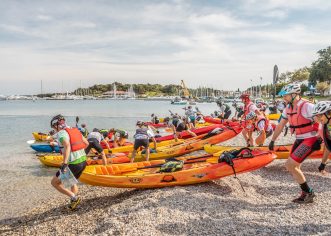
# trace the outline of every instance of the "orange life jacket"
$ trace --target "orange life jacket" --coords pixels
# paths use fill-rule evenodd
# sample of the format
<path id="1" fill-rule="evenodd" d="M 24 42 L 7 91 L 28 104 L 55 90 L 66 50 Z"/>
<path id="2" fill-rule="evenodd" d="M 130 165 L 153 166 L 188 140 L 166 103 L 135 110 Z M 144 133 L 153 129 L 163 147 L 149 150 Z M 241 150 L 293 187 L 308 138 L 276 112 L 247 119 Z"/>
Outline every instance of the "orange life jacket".
<path id="1" fill-rule="evenodd" d="M 72 152 L 80 150 L 86 148 L 86 144 L 83 141 L 83 137 L 81 133 L 78 128 L 74 127 L 72 128 L 65 128 L 65 130 L 68 134 L 70 139 L 70 143 L 71 149 Z"/>
<path id="2" fill-rule="evenodd" d="M 295 106 L 295 108 L 293 108 L 289 106 L 286 107 L 286 112 L 292 133 L 296 132 L 296 135 L 298 135 L 313 132 L 317 132 L 318 130 L 318 123 L 315 123 L 309 119 L 305 118 L 302 114 L 302 107 L 308 102 L 303 100 L 301 101 L 303 101 L 299 106 Z"/>

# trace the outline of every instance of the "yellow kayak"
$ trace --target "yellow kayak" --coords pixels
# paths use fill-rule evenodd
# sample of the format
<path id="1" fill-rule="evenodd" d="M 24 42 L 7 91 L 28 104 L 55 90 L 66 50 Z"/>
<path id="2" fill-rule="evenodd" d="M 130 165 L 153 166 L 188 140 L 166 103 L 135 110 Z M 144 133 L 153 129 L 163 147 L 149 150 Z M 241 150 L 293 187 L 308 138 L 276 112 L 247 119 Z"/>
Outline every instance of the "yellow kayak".
<path id="1" fill-rule="evenodd" d="M 268 114 L 267 117 L 269 120 L 278 120 L 280 118 L 281 114 L 282 113 L 279 113 L 275 114 Z"/>
<path id="2" fill-rule="evenodd" d="M 121 153 L 132 152 L 133 150 L 133 145 L 126 145 L 128 146 L 123 146 L 110 149 L 110 153 L 107 149 L 104 149 L 105 153 L 105 154 L 114 153 Z M 173 138 L 172 140 L 168 140 L 159 142 L 157 143 L 157 147 L 161 147 L 170 145 L 174 145 L 183 143 L 184 140 L 182 139 L 178 139 L 177 143 Z M 150 148 L 154 148 L 154 145 L 152 141 L 149 145 Z"/>
<path id="3" fill-rule="evenodd" d="M 42 156 L 38 156 L 38 158 L 42 164 L 43 164 L 50 167 L 60 167 L 63 162 L 63 156 L 61 155 L 40 155 Z M 117 154 L 112 154 L 112 157 L 108 156 L 107 157 L 107 163 L 109 164 L 116 163 L 126 163 L 130 161 L 130 159 L 123 153 L 115 153 Z M 102 159 L 95 157 L 87 157 L 87 165 L 101 165 L 103 164 Z"/>
<path id="4" fill-rule="evenodd" d="M 242 126 L 237 126 L 230 129 L 225 127 L 217 134 L 212 135 L 214 136 L 209 136 L 209 134 L 205 134 L 186 140 L 182 144 L 176 145 L 171 145 L 163 147 L 157 148 L 157 153 L 150 153 L 150 160 L 164 159 L 167 158 L 179 156 L 199 150 L 203 149 L 204 145 L 209 144 L 216 144 L 225 141 L 234 137 L 242 131 Z M 146 159 L 146 155 L 139 151 L 135 157 L 135 161 L 141 161 Z M 131 157 L 131 154 L 128 156 Z"/>
<path id="5" fill-rule="evenodd" d="M 212 154 L 215 156 L 219 156 L 222 152 L 234 149 L 240 149 L 244 147 L 240 146 L 228 146 L 210 145 L 206 145 L 205 144 L 204 149 L 207 153 Z M 293 145 L 276 145 L 275 144 L 273 153 L 277 154 L 277 159 L 286 159 L 289 157 L 292 146 Z M 324 149 L 324 145 L 322 145 L 322 148 L 318 151 L 313 152 L 309 157 L 310 158 L 322 158 L 323 156 Z M 258 148 L 265 151 L 269 150 L 268 146 L 262 146 L 260 147 L 251 147 L 254 148 Z M 331 159 L 331 153 L 328 158 Z"/>
<path id="6" fill-rule="evenodd" d="M 107 155 L 109 164 L 110 163 L 122 163 L 129 162 L 130 160 L 125 153 L 132 152 L 133 148 L 133 144 L 129 146 L 125 146 L 111 149 L 112 153 L 112 154 L 108 153 L 108 149 L 104 149 L 104 150 Z M 52 167 L 60 167 L 63 162 L 63 156 L 58 154 L 46 154 L 44 155 L 39 155 L 38 158 L 42 164 Z M 173 140 L 163 141 L 159 143 L 157 143 L 157 147 L 161 148 L 164 147 L 169 147 L 169 145 L 175 146 L 183 143 L 183 139 L 181 139 L 176 142 Z M 102 159 L 94 160 L 93 157 L 88 157 L 87 163 L 90 164 L 102 164 Z M 154 146 L 151 142 L 150 147 Z"/>
<path id="7" fill-rule="evenodd" d="M 50 136 L 47 134 L 39 132 L 33 132 L 32 134 L 33 136 L 36 141 L 47 141 Z"/>

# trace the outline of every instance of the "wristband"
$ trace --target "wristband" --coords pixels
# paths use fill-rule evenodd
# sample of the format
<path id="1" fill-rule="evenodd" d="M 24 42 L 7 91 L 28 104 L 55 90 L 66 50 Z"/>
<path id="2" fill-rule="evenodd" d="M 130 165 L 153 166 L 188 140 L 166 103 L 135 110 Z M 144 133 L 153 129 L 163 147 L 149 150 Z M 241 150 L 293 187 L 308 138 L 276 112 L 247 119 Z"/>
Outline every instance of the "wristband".
<path id="1" fill-rule="evenodd" d="M 65 172 L 64 171 L 68 166 L 68 164 L 64 163 L 63 162 L 60 168 L 61 172 Z"/>

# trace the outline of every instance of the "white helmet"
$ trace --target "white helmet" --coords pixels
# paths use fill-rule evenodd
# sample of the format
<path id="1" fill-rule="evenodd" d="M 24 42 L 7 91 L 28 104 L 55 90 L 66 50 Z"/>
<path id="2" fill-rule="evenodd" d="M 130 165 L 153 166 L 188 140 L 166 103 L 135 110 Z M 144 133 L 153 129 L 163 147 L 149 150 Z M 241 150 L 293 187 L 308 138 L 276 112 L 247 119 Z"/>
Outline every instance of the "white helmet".
<path id="1" fill-rule="evenodd" d="M 257 116 L 255 112 L 251 112 L 246 115 L 246 120 L 251 120 L 257 117 Z"/>
<path id="2" fill-rule="evenodd" d="M 331 111 L 331 102 L 327 101 L 320 101 L 322 102 L 318 102 L 314 107 L 313 113 L 312 111 L 313 116 L 326 113 L 327 111 Z"/>
<path id="3" fill-rule="evenodd" d="M 281 96 L 283 96 L 289 94 L 300 94 L 301 92 L 301 88 L 299 84 L 289 84 L 285 86 L 284 86 L 281 91 L 280 91 L 278 95 Z"/>

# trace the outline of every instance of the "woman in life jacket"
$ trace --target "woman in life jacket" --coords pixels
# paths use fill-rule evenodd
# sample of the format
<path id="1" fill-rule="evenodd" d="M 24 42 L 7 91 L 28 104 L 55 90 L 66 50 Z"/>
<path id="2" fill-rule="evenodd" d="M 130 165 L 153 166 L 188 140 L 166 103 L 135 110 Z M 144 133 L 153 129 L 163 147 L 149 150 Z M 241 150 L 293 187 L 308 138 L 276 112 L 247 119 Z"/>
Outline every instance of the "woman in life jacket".
<path id="1" fill-rule="evenodd" d="M 240 97 L 240 98 L 244 104 L 244 113 L 242 118 L 245 122 L 244 123 L 244 128 L 242 132 L 242 134 L 247 144 L 247 146 L 254 146 L 252 135 L 252 134 L 254 130 L 250 124 L 246 124 L 246 116 L 251 112 L 255 112 L 258 117 L 259 115 L 260 117 L 261 113 L 256 106 L 250 99 L 250 98 L 249 94 L 242 94 Z"/>
<path id="2" fill-rule="evenodd" d="M 258 135 L 256 139 L 255 140 L 256 145 L 258 146 L 262 146 L 267 138 L 271 136 L 273 132 L 273 128 L 269 121 L 266 117 L 262 116 L 258 116 L 254 113 L 256 112 L 250 112 L 246 117 L 246 122 L 250 124 L 252 128 L 252 132 L 257 131 L 258 133 Z"/>
<path id="3" fill-rule="evenodd" d="M 325 168 L 331 152 L 331 102 L 329 101 L 321 101 L 323 102 L 318 102 L 314 107 L 313 115 L 321 125 L 320 134 L 323 139 L 325 146 L 322 160 L 320 165 L 318 169 L 322 174 L 326 174 Z"/>
<path id="4" fill-rule="evenodd" d="M 60 146 L 63 157 L 63 162 L 59 170 L 53 178 L 51 182 L 52 186 L 61 193 L 66 195 L 70 198 L 70 202 L 69 209 L 74 210 L 81 201 L 79 197 L 77 197 L 78 190 L 78 186 L 76 184 L 72 185 L 70 189 L 66 188 L 61 181 L 61 177 L 70 170 L 75 178 L 79 179 L 86 166 L 86 154 L 84 148 L 88 145 L 88 141 L 83 137 L 80 131 L 76 128 L 71 128 L 67 126 L 65 122 L 65 118 L 61 115 L 56 115 L 58 116 L 53 117 L 50 123 L 50 125 L 54 130 L 57 134 L 57 142 Z"/>
<path id="5" fill-rule="evenodd" d="M 315 196 L 313 189 L 308 186 L 306 179 L 301 169 L 302 162 L 313 152 L 320 149 L 320 141 L 317 136 L 318 124 L 314 122 L 312 113 L 314 109 L 314 105 L 311 103 L 302 99 L 300 95 L 301 89 L 299 84 L 288 84 L 280 91 L 279 95 L 283 97 L 284 101 L 288 104 L 282 114 L 282 118 L 275 130 L 268 149 L 273 150 L 275 142 L 288 122 L 290 125 L 291 132 L 295 134 L 296 138 L 291 150 L 290 155 L 285 165 L 287 169 L 292 175 L 295 181 L 299 184 L 302 191 L 301 195 L 292 201 L 296 203 L 312 203 Z"/>

